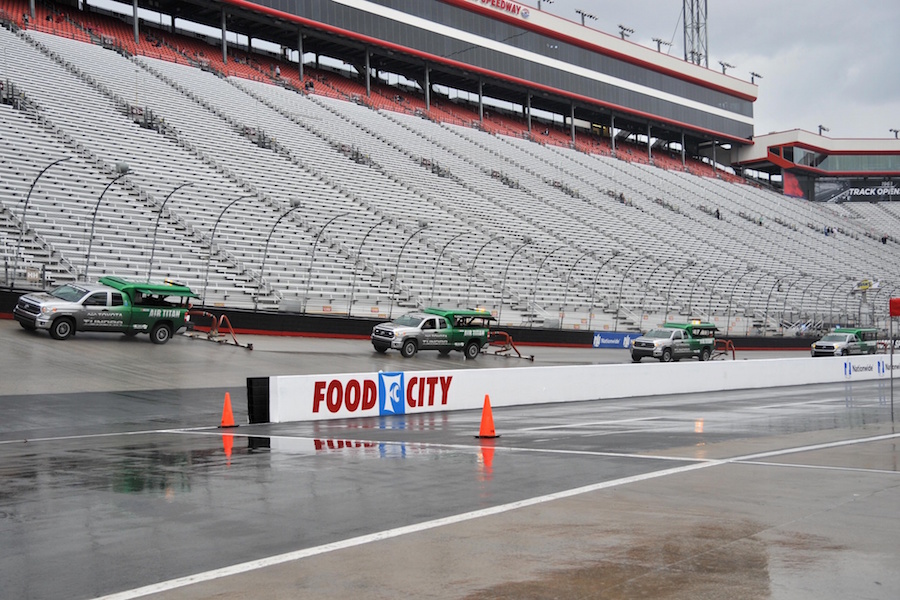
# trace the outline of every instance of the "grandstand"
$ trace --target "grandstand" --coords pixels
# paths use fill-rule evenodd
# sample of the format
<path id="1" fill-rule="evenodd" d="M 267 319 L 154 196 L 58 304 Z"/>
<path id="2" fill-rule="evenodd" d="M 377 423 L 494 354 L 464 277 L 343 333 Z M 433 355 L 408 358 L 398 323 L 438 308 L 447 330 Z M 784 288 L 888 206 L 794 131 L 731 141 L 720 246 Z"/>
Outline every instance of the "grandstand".
<path id="1" fill-rule="evenodd" d="M 545 121 L 404 85 L 391 85 L 317 63 L 305 64 L 261 51 L 231 48 L 226 62 L 218 47 L 189 32 L 143 26 L 136 42 L 131 24 L 116 15 L 40 3 L 32 19 L 26 2 L 1 0 L 2 100 L 0 104 L 0 208 L 5 284 L 12 286 L 38 277 L 46 286 L 103 274 L 135 278 L 174 278 L 199 291 L 206 306 L 384 318 L 410 308 L 432 305 L 484 307 L 506 324 L 632 332 L 669 320 L 707 318 L 734 335 L 789 334 L 845 323 L 884 324 L 891 283 L 900 282 L 897 241 L 900 237 L 900 211 L 887 202 L 828 204 L 795 199 L 741 178 L 696 154 L 662 143 L 651 148 L 634 136 L 602 136 L 594 130 Z M 862 280 L 880 281 L 880 288 L 861 290 Z"/>

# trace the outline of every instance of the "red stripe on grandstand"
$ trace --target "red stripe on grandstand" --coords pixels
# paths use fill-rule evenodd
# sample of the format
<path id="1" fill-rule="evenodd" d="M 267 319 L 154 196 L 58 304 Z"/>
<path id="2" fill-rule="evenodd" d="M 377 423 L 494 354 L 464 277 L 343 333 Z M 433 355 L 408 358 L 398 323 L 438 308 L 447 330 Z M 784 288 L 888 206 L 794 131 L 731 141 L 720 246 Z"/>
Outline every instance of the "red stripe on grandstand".
<path id="1" fill-rule="evenodd" d="M 765 159 L 734 163 L 740 165 L 749 165 L 758 164 L 762 162 L 769 162 L 776 166 L 786 170 L 798 171 L 833 177 L 837 176 L 846 177 L 891 177 L 896 176 L 897 171 L 829 171 L 805 165 L 800 165 L 785 159 L 778 155 L 770 152 Z M 826 151 L 822 151 L 827 154 L 832 154 Z M 834 154 L 847 154 L 842 152 Z"/>
<path id="2" fill-rule="evenodd" d="M 319 22 L 300 16 L 256 4 L 247 0 L 224 0 L 224 3 L 281 19 L 304 25 L 310 28 L 328 32 L 343 37 L 390 49 L 434 63 L 442 64 L 469 72 L 499 79 L 521 86 L 551 93 L 571 99 L 660 123 L 714 136 L 720 140 L 726 140 L 742 144 L 753 144 L 750 140 L 664 118 L 644 112 L 581 95 L 563 91 L 552 87 L 495 72 L 410 48 Z"/>
<path id="3" fill-rule="evenodd" d="M 589 50 L 644 68 L 716 91 L 722 92 L 735 97 L 752 102 L 756 100 L 755 96 L 746 94 L 682 73 L 618 52 L 590 43 L 582 39 L 561 34 L 554 30 L 542 27 L 496 10 L 462 0 L 440 0 L 445 3 L 460 7 L 466 10 L 479 13 L 494 19 L 503 21 L 521 28 Z"/>
<path id="4" fill-rule="evenodd" d="M 853 155 L 895 155 L 899 153 L 896 149 L 887 149 L 883 150 L 873 149 L 867 149 L 849 150 L 830 148 L 818 146 L 803 142 L 790 142 L 771 146 L 771 148 L 778 148 L 785 147 L 800 148 L 815 152 L 832 156 Z M 862 140 L 853 139 L 854 144 Z M 878 142 L 883 142 L 883 139 L 877 139 Z"/>

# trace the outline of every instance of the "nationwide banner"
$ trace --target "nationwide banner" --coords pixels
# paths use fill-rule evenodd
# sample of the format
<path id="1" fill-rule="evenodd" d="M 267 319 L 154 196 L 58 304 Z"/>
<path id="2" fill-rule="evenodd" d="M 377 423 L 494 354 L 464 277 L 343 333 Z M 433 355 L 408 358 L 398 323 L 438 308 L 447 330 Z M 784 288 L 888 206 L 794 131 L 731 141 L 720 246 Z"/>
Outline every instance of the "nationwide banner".
<path id="1" fill-rule="evenodd" d="M 600 332 L 598 331 L 593 334 L 593 348 L 612 348 L 627 349 L 631 347 L 631 343 L 634 338 L 639 337 L 640 334 L 634 333 Z"/>

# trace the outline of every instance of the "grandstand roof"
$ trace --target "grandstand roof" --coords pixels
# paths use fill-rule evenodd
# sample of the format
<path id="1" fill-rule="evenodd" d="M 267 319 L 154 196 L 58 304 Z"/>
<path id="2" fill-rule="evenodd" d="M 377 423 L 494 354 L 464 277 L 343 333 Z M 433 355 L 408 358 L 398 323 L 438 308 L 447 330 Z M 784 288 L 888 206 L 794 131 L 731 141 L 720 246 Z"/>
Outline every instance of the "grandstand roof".
<path id="1" fill-rule="evenodd" d="M 652 125 L 654 138 L 680 142 L 682 133 L 690 149 L 712 140 L 746 145 L 752 135 L 752 106 L 758 86 L 635 44 L 515 2 L 482 2 L 478 0 L 443 0 L 429 4 L 404 0 L 318 0 L 298 5 L 270 0 L 145 0 L 141 6 L 219 29 L 225 10 L 228 30 L 296 49 L 299 31 L 303 32 L 303 51 L 335 57 L 364 71 L 365 65 L 422 83 L 424 66 L 430 66 L 430 83 L 522 105 L 528 90 L 532 108 L 569 116 L 574 109 L 576 119 L 608 126 L 614 114 L 616 128 L 644 135 Z"/>

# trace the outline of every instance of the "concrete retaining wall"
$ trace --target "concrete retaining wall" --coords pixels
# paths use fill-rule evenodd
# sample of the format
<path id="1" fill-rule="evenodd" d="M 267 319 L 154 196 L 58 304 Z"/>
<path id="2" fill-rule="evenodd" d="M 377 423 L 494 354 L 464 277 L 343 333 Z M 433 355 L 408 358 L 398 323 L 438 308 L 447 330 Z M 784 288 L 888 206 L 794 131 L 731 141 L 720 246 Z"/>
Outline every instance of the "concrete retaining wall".
<path id="1" fill-rule="evenodd" d="M 495 407 L 729 390 L 749 389 L 887 378 L 891 370 L 891 356 L 873 355 L 844 358 L 801 358 L 765 360 L 622 364 L 523 368 L 362 373 L 326 375 L 276 376 L 268 379 L 266 398 L 250 398 L 251 403 L 267 402 L 268 414 L 265 419 L 254 419 L 251 407 L 251 421 L 289 422 L 474 409 L 480 409 L 487 394 Z"/>

